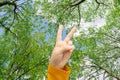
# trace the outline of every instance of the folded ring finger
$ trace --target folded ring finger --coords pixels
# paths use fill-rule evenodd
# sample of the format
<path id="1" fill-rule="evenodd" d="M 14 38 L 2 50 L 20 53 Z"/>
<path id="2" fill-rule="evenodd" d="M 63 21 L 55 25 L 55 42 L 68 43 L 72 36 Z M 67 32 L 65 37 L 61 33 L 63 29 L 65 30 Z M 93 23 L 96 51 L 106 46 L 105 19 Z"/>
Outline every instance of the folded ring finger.
<path id="1" fill-rule="evenodd" d="M 70 41 L 72 40 L 68 41 L 68 45 L 73 45 L 72 41 Z"/>

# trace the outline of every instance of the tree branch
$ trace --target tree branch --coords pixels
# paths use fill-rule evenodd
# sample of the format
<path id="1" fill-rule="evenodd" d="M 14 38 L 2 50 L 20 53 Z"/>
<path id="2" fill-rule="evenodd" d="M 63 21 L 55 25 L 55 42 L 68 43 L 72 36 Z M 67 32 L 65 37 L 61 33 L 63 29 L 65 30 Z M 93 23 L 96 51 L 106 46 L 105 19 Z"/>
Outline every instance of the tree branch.
<path id="1" fill-rule="evenodd" d="M 98 69 L 94 71 L 91 71 L 88 75 L 84 77 L 84 80 L 86 79 L 100 70 L 101 69 Z"/>
<path id="2" fill-rule="evenodd" d="M 17 1 L 19 0 L 15 0 L 13 1 L 6 1 L 0 2 L 0 7 L 7 5 L 12 5 L 14 7 L 13 12 L 14 15 L 13 20 L 10 25 L 10 28 L 14 23 L 15 19 L 23 18 L 20 16 L 21 15 L 17 13 L 17 10 L 23 15 L 22 11 L 17 7 L 21 7 L 19 6 L 25 3 L 24 1 L 22 4 L 17 5 L 16 2 Z"/>
<path id="3" fill-rule="evenodd" d="M 6 1 L 2 1 L 4 2 L 0 2 L 0 7 L 7 5 L 11 5 L 15 7 L 15 10 L 17 8 L 17 4 L 14 2 Z"/>
<path id="4" fill-rule="evenodd" d="M 94 62 L 93 63 L 101 69 L 103 70 L 111 76 L 117 79 L 118 80 L 120 80 L 120 77 L 116 75 L 107 69 L 98 64 Z"/>
<path id="5" fill-rule="evenodd" d="M 5 27 L 6 31 L 8 31 L 17 37 L 16 33 L 12 32 L 9 27 L 6 27 L 1 21 L 0 24 L 4 29 Z"/>
<path id="6" fill-rule="evenodd" d="M 19 79 L 24 75 L 30 71 L 34 69 L 39 66 L 44 64 L 44 61 L 48 60 L 44 58 L 45 59 L 43 59 L 36 64 L 32 67 L 18 76 L 16 79 L 16 80 Z"/>
<path id="7" fill-rule="evenodd" d="M 86 0 L 77 0 L 79 1 L 75 1 L 69 5 L 71 7 L 76 6 L 84 2 Z"/>
<path id="8" fill-rule="evenodd" d="M 108 5 L 98 1 L 99 0 L 95 0 L 95 1 L 98 5 L 102 4 L 103 5 L 108 6 Z"/>
<path id="9" fill-rule="evenodd" d="M 15 17 L 17 17 L 17 11 L 16 13 L 17 7 L 16 1 L 18 0 L 13 1 L 12 2 L 10 1 L 6 1 L 0 2 L 0 7 L 7 5 L 11 5 L 14 6 L 13 12 L 14 14 L 13 20 L 10 26 L 12 26 L 15 20 Z"/>

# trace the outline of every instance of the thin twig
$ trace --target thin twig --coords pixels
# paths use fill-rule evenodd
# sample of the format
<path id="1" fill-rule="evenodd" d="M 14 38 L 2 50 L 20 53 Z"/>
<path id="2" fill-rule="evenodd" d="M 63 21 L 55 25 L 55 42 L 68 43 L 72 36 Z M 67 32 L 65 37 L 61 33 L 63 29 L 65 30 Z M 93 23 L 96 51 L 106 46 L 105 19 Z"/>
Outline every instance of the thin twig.
<path id="1" fill-rule="evenodd" d="M 84 2 L 86 0 L 77 0 L 79 1 L 76 0 L 76 1 L 70 4 L 69 6 L 71 7 L 76 6 Z"/>
<path id="2" fill-rule="evenodd" d="M 104 3 L 100 2 L 97 0 L 95 0 L 96 3 L 100 5 L 100 4 L 110 7 L 110 6 Z"/>
<path id="3" fill-rule="evenodd" d="M 115 76 L 117 75 L 113 73 L 107 69 L 98 64 L 94 62 L 91 63 L 93 63 L 101 69 L 103 70 L 111 76 L 117 79 L 118 80 L 120 80 L 120 77 L 119 76 Z"/>
<path id="4" fill-rule="evenodd" d="M 43 61 L 48 60 L 46 59 L 42 59 L 42 62 L 39 62 L 32 67 L 26 71 L 24 72 L 16 78 L 16 80 L 19 79 L 25 74 L 37 67 L 45 63 Z"/>

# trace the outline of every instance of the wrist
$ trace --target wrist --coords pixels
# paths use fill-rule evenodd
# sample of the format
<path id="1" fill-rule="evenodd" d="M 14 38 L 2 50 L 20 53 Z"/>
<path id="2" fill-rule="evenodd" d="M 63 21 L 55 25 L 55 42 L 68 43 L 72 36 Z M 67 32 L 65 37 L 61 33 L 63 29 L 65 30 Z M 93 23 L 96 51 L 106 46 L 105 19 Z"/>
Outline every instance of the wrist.
<path id="1" fill-rule="evenodd" d="M 49 65 L 51 65 L 59 69 L 63 69 L 65 67 L 57 64 L 55 64 L 50 62 Z"/>

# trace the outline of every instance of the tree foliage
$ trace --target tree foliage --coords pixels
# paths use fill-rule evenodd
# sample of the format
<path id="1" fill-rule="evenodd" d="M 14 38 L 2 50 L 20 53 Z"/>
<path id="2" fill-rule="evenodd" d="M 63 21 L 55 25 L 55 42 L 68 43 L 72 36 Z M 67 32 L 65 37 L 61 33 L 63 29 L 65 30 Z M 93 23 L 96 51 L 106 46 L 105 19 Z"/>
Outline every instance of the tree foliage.
<path id="1" fill-rule="evenodd" d="M 43 0 L 1 0 L 0 3 L 0 28 L 2 31 L 2 33 L 0 33 L 0 79 L 6 79 L 4 80 L 11 79 L 9 80 L 16 79 L 20 80 L 29 79 L 34 80 L 38 79 L 42 80 L 42 79 L 46 78 L 46 73 L 48 64 L 52 49 L 53 49 L 55 42 L 56 33 L 58 24 L 64 24 L 65 26 L 69 26 L 77 25 L 79 31 L 82 27 L 81 24 L 81 20 L 85 20 L 83 21 L 88 22 L 94 21 L 94 18 L 99 17 L 103 18 L 106 20 L 106 24 L 98 29 L 91 27 L 88 30 L 87 35 L 85 31 L 80 31 L 79 36 L 75 36 L 73 39 L 73 43 L 75 44 L 76 48 L 71 58 L 68 62 L 68 64 L 71 68 L 70 80 L 80 79 L 89 80 L 120 80 L 120 24 L 120 0 L 53 0 L 49 1 Z M 67 28 L 67 31 L 69 31 L 69 28 Z"/>

